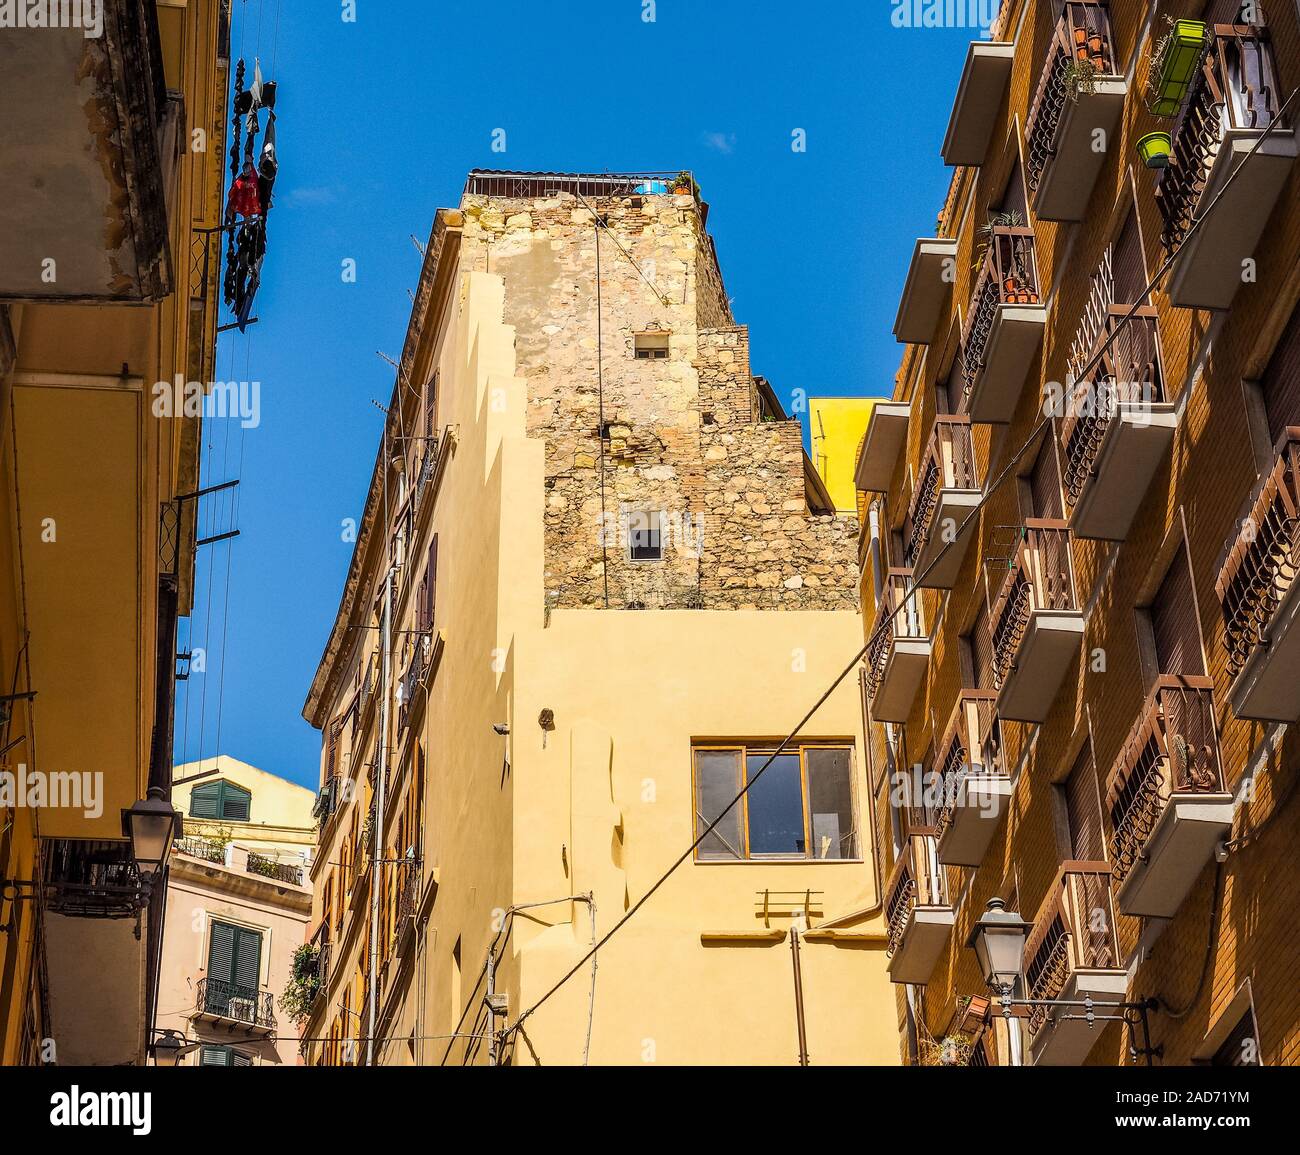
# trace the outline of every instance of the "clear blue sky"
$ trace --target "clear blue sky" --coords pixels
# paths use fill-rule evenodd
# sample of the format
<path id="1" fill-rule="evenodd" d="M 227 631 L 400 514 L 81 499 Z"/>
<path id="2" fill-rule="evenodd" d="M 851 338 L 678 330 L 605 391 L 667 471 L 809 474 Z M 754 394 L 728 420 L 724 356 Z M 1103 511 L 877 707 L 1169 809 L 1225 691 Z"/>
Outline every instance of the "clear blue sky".
<path id="1" fill-rule="evenodd" d="M 381 425 L 371 399 L 388 401 L 394 373 L 375 351 L 399 355 L 421 258 L 408 236 L 426 239 L 436 207 L 456 204 L 467 172 L 473 167 L 594 171 L 692 169 L 701 184 L 736 318 L 750 327 L 753 366 L 783 394 L 888 394 L 900 353 L 890 331 L 914 238 L 932 234 L 949 178 L 938 153 L 971 30 L 895 29 L 888 0 L 657 0 L 655 23 L 642 21 L 643 0 L 498 0 L 490 5 L 452 0 L 356 0 L 356 23 L 342 22 L 340 0 L 281 0 L 276 38 L 276 0 L 235 0 L 234 55 L 261 56 L 265 77 L 278 79 L 279 176 L 255 327 L 220 338 L 218 377 L 261 382 L 261 424 L 249 429 L 215 420 L 204 429 L 204 484 L 241 476 L 240 496 L 208 498 L 201 509 L 203 533 L 222 532 L 237 518 L 239 538 L 200 550 L 195 613 L 181 628 L 181 644 L 207 649 L 206 671 L 181 684 L 177 699 L 177 760 L 224 753 L 315 787 L 320 737 L 301 717 L 301 706 L 336 610 L 351 547 L 340 538 L 343 519 L 360 515 Z M 341 261 L 357 261 L 357 283 L 342 282 Z M 806 130 L 807 152 L 793 152 L 791 133 Z M 497 128 L 506 130 L 506 153 L 490 150 Z"/>

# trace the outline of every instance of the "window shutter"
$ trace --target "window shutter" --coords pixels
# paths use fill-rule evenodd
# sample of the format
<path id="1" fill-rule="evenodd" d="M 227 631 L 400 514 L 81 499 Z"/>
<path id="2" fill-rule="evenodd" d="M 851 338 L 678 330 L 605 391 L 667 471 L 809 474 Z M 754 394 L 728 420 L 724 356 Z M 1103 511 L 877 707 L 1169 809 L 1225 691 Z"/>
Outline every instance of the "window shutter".
<path id="1" fill-rule="evenodd" d="M 233 985 L 244 991 L 255 992 L 259 986 L 260 968 L 261 934 L 244 928 L 234 928 L 236 931 L 234 957 Z"/>
<path id="2" fill-rule="evenodd" d="M 189 815 L 194 818 L 214 819 L 218 817 L 218 802 L 221 784 L 217 782 L 195 787 L 191 790 Z"/>
<path id="3" fill-rule="evenodd" d="M 974 689 L 993 689 L 993 647 L 989 621 L 989 612 L 986 600 L 981 595 L 976 615 L 969 635 L 974 678 Z"/>
<path id="4" fill-rule="evenodd" d="M 426 572 L 425 607 L 426 629 L 432 629 L 435 616 L 436 602 L 436 586 L 439 536 L 435 533 L 430 542 Z"/>
<path id="5" fill-rule="evenodd" d="M 245 822 L 249 820 L 251 811 L 251 792 L 227 782 L 221 783 L 222 791 L 221 818 L 228 820 Z"/>
<path id="6" fill-rule="evenodd" d="M 1090 743 L 1085 743 L 1064 786 L 1072 856 L 1075 860 L 1098 861 L 1104 857 L 1099 793 Z"/>
<path id="7" fill-rule="evenodd" d="M 234 961 L 236 928 L 229 924 L 214 922 L 211 928 L 207 974 L 209 979 L 225 983 L 232 983 L 234 976 Z"/>
<path id="8" fill-rule="evenodd" d="M 1063 516 L 1062 504 L 1053 437 L 1044 437 L 1029 478 L 1032 503 L 1032 516 L 1039 518 L 1059 518 Z"/>
<path id="9" fill-rule="evenodd" d="M 1170 674 L 1204 674 L 1204 666 L 1201 653 L 1199 628 L 1196 618 L 1191 575 L 1184 550 L 1179 548 L 1151 606 L 1151 620 L 1159 672 Z"/>
<path id="10" fill-rule="evenodd" d="M 1131 205 L 1122 228 L 1112 247 L 1113 300 L 1116 304 L 1127 305 L 1135 303 L 1146 284 L 1142 246 L 1136 211 Z"/>
<path id="11" fill-rule="evenodd" d="M 1300 425 L 1300 306 L 1293 312 L 1264 373 L 1261 383 L 1267 417 L 1271 447 L 1275 446 L 1287 427 Z"/>
<path id="12" fill-rule="evenodd" d="M 204 1066 L 228 1067 L 236 1064 L 231 1061 L 234 1053 L 232 1048 L 221 1046 L 204 1046 L 201 1051 L 200 1064 Z"/>
<path id="13" fill-rule="evenodd" d="M 425 391 L 425 437 L 432 437 L 436 426 L 436 407 L 439 376 L 436 372 L 427 384 Z M 426 453 L 429 451 L 426 445 Z"/>
<path id="14" fill-rule="evenodd" d="M 230 1065 L 234 1067 L 252 1067 L 252 1058 L 248 1055 L 233 1049 L 231 1051 L 231 1061 Z"/>

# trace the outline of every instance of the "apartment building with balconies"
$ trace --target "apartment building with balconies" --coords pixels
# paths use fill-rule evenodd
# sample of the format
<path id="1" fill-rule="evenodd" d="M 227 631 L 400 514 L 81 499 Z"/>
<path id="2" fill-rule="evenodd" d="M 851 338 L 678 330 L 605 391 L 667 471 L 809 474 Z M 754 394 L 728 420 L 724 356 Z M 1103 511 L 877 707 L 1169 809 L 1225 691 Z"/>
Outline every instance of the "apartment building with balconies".
<path id="1" fill-rule="evenodd" d="M 733 320 L 698 190 L 670 174 L 472 173 L 458 208 L 440 211 L 429 244 L 347 586 L 304 712 L 323 733 L 313 929 L 320 988 L 304 1029 L 309 1063 L 448 1064 L 714 1063 L 897 1062 L 877 867 L 873 856 L 857 688 L 846 678 L 784 751 L 779 745 L 855 654 L 857 512 L 834 507 L 845 471 L 828 457 L 862 436 L 845 432 L 850 405 L 829 407 L 816 468 L 772 387 L 750 369 L 747 330 Z M 596 985 L 587 951 L 686 854 L 628 925 L 599 950 Z M 748 781 L 747 804 L 726 807 Z"/>
<path id="2" fill-rule="evenodd" d="M 116 0 L 99 4 L 6 5 L 0 44 L 0 101 L 7 122 L 0 136 L 0 493 L 0 771 L 14 778 L 95 782 L 95 806 L 0 803 L 0 1064 L 127 1065 L 145 1062 L 155 1008 L 166 886 L 144 886 L 122 815 L 152 789 L 161 801 L 170 794 L 178 619 L 192 608 L 201 417 L 158 405 L 158 383 L 213 381 L 216 346 L 230 11 L 228 0 Z"/>
<path id="3" fill-rule="evenodd" d="M 954 173 L 936 236 L 917 240 L 893 332 L 906 345 L 890 399 L 876 403 L 855 472 L 864 495 L 862 592 L 868 649 L 861 675 L 876 822 L 888 868 L 885 899 L 905 1061 L 982 1064 L 1292 1064 L 1300 1061 L 1299 876 L 1287 832 L 1296 830 L 1300 631 L 1295 631 L 1300 393 L 1300 167 L 1296 163 L 1300 37 L 1296 5 L 1009 2 L 987 41 L 970 45 L 942 151 Z M 993 898 L 1028 922 L 1024 964 L 1005 1017 L 980 972 L 971 932 Z"/>

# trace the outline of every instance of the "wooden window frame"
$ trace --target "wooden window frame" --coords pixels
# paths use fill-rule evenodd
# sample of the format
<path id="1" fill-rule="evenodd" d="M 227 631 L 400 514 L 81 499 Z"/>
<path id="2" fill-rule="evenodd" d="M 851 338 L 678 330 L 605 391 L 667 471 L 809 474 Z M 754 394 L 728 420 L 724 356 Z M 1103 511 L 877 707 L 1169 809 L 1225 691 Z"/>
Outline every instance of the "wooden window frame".
<path id="1" fill-rule="evenodd" d="M 860 799 L 854 771 L 856 747 L 852 740 L 819 739 L 798 743 L 781 753 L 798 752 L 799 760 L 804 844 L 807 849 L 804 854 L 750 854 L 749 791 L 745 791 L 740 800 L 741 842 L 741 857 L 701 857 L 698 845 L 693 852 L 693 861 L 700 865 L 786 863 L 862 863 L 862 829 Z M 812 855 L 811 819 L 808 790 L 807 751 L 813 749 L 847 750 L 849 754 L 848 777 L 850 810 L 855 853 L 852 857 L 820 858 Z M 700 838 L 707 823 L 699 814 L 699 780 L 696 754 L 701 751 L 738 752 L 741 777 L 737 792 L 744 786 L 748 755 L 771 755 L 780 744 L 780 740 L 743 739 L 734 741 L 698 742 L 691 745 L 691 790 L 692 828 L 696 839 Z"/>

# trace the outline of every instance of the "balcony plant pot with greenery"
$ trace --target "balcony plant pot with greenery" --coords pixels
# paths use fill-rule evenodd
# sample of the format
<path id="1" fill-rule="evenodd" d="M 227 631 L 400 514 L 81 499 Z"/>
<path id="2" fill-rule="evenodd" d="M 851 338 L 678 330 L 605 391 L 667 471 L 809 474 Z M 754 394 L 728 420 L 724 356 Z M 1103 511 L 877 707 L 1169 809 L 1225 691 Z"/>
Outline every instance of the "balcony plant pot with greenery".
<path id="1" fill-rule="evenodd" d="M 676 176 L 674 183 L 674 194 L 679 195 L 689 195 L 696 196 L 698 192 L 698 187 L 692 175 L 684 170 Z"/>
<path id="2" fill-rule="evenodd" d="M 293 957 L 290 977 L 279 999 L 281 1009 L 296 1026 L 301 1026 L 309 1016 L 320 985 L 320 955 L 318 945 L 307 943 L 298 947 Z"/>
<path id="3" fill-rule="evenodd" d="M 1166 16 L 1167 29 L 1151 50 L 1146 92 L 1148 110 L 1157 116 L 1171 118 L 1178 115 L 1212 40 L 1212 35 L 1207 25 L 1199 21 L 1182 19 L 1174 20 Z"/>
<path id="4" fill-rule="evenodd" d="M 1168 166 L 1172 145 L 1172 139 L 1170 133 L 1157 131 L 1146 134 L 1135 143 L 1140 158 L 1146 167 L 1152 169 L 1162 169 Z"/>

